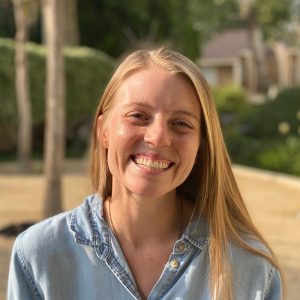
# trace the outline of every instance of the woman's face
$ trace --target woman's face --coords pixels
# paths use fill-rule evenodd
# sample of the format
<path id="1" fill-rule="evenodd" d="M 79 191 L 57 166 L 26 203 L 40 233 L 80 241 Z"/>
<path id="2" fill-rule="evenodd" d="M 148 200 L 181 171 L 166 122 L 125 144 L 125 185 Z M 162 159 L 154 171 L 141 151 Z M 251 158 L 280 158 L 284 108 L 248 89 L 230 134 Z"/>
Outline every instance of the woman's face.
<path id="1" fill-rule="evenodd" d="M 200 142 L 200 104 L 196 93 L 191 83 L 181 75 L 174 75 L 156 67 L 134 73 L 125 80 L 115 95 L 113 108 L 108 113 L 108 118 L 102 138 L 102 143 L 107 149 L 108 164 L 113 180 L 113 193 L 131 193 L 143 197 L 161 197 L 174 190 L 187 178 L 193 167 Z"/>

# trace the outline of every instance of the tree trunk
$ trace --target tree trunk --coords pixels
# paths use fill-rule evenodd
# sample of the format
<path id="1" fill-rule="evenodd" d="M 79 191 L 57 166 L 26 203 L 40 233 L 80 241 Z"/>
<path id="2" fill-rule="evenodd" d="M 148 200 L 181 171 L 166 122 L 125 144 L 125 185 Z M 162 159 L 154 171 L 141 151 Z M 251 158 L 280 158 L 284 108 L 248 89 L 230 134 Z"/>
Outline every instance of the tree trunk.
<path id="1" fill-rule="evenodd" d="M 65 119 L 64 96 L 64 65 L 62 49 L 61 33 L 63 26 L 63 20 L 61 16 L 61 0 L 43 0 L 43 13 L 48 52 L 46 70 L 47 70 L 46 89 L 46 115 L 45 138 L 45 155 L 44 159 L 46 184 L 44 202 L 44 217 L 48 217 L 58 213 L 62 210 L 62 177 L 64 153 L 64 127 Z"/>
<path id="2" fill-rule="evenodd" d="M 18 155 L 20 166 L 20 171 L 27 174 L 30 170 L 32 146 L 32 120 L 31 105 L 29 87 L 28 66 L 26 50 L 26 44 L 28 37 L 29 20 L 26 16 L 26 4 L 24 0 L 13 0 L 16 29 L 15 65 L 16 75 L 16 85 L 17 103 L 19 120 L 18 125 Z"/>
<path id="3" fill-rule="evenodd" d="M 298 51 L 296 53 L 296 64 L 295 73 L 296 71 L 295 76 L 295 82 L 294 84 L 299 86 L 300 84 L 300 49 L 298 49 Z"/>
<path id="4" fill-rule="evenodd" d="M 60 28 L 60 33 L 62 40 L 62 44 L 65 46 L 74 46 L 79 44 L 80 37 L 79 30 L 78 21 L 77 4 L 77 0 L 62 0 L 60 4 L 62 17 L 63 18 L 64 28 Z M 45 18 L 43 18 L 42 23 L 42 42 L 47 45 L 47 38 L 46 29 L 47 25 L 44 23 L 46 22 Z"/>
<path id="5" fill-rule="evenodd" d="M 265 53 L 265 49 L 261 29 L 257 22 L 256 9 L 252 8 L 248 16 L 248 29 L 251 46 L 254 56 L 257 73 L 257 92 L 266 93 L 268 89 L 269 85 L 269 76 L 267 68 L 266 58 Z"/>

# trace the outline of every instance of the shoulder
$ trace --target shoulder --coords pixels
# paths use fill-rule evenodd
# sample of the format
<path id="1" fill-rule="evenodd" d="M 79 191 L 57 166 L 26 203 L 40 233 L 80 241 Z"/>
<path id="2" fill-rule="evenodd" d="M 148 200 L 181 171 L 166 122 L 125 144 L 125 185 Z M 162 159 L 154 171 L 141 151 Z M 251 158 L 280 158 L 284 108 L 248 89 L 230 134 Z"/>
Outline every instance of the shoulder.
<path id="1" fill-rule="evenodd" d="M 270 261 L 263 256 L 253 251 L 257 251 L 270 256 L 270 249 L 262 242 L 254 238 L 250 237 L 243 237 L 243 240 L 249 248 L 254 249 L 252 251 L 234 243 L 230 243 L 230 258 L 235 268 L 239 267 L 248 269 L 248 271 L 253 270 L 257 271 L 260 269 L 265 269 L 267 272 L 271 270 L 273 266 Z"/>
<path id="2" fill-rule="evenodd" d="M 54 247 L 66 240 L 68 237 L 68 225 L 71 215 L 71 211 L 65 212 L 42 221 L 32 226 L 18 236 L 15 242 L 14 248 L 16 248 L 18 254 L 24 256 L 33 256 L 36 254 L 40 255 L 44 251 L 47 249 L 49 250 Z"/>
<path id="3" fill-rule="evenodd" d="M 279 270 L 266 258 L 240 246 L 231 244 L 230 249 L 230 257 L 234 274 L 235 284 L 238 289 L 246 294 L 257 293 L 256 295 L 257 299 L 280 299 L 282 282 Z M 259 251 L 268 255 L 270 254 L 270 249 L 263 243 L 253 238 L 246 238 L 245 241 L 249 246 L 255 250 Z M 259 295 L 264 295 L 264 298 L 259 298 Z"/>
<path id="4" fill-rule="evenodd" d="M 91 195 L 78 207 L 70 211 L 64 212 L 40 222 L 32 226 L 18 236 L 14 244 L 11 259 L 9 278 L 9 290 L 10 299 L 41 299 L 44 292 L 54 295 L 48 298 L 57 299 L 57 295 L 62 291 L 64 285 L 72 287 L 73 283 L 72 278 L 80 274 L 79 270 L 83 270 L 87 264 L 94 265 L 96 258 L 93 254 L 94 250 L 92 247 L 86 247 L 90 240 L 84 240 L 86 236 L 90 236 L 93 227 L 91 221 L 91 206 L 97 203 Z M 84 243 L 78 243 L 76 235 L 80 234 L 81 240 L 87 241 Z M 64 274 L 74 274 L 71 276 L 64 276 Z M 78 228 L 79 233 L 73 231 Z"/>
<path id="5" fill-rule="evenodd" d="M 42 254 L 48 255 L 51 251 L 54 252 L 65 250 L 73 247 L 76 242 L 77 233 L 74 229 L 80 228 L 81 238 L 86 240 L 84 244 L 88 244 L 91 240 L 91 234 L 93 230 L 91 222 L 91 214 L 92 206 L 99 202 L 95 201 L 95 195 L 91 195 L 85 199 L 83 203 L 78 207 L 74 209 L 54 216 L 44 220 L 32 226 L 18 236 L 14 246 L 18 251 L 19 254 L 24 254 L 24 256 L 33 256 L 33 254 L 44 255 Z"/>
<path id="6" fill-rule="evenodd" d="M 271 268 L 271 264 L 266 258 L 259 254 L 254 252 L 255 251 L 257 251 L 263 253 L 267 255 L 270 255 L 270 250 L 267 245 L 266 245 L 262 242 L 254 238 L 250 237 L 242 237 L 242 238 L 246 245 L 253 250 L 253 252 L 248 249 L 245 248 L 241 245 L 237 245 L 236 243 L 232 242 L 230 245 L 230 257 L 233 262 L 233 263 L 237 263 L 237 265 L 242 265 L 250 263 L 255 267 L 256 266 L 262 266 L 267 268 Z"/>
<path id="7" fill-rule="evenodd" d="M 35 280 L 43 275 L 43 271 L 47 269 L 51 262 L 51 257 L 55 257 L 58 250 L 63 243 L 57 241 L 64 240 L 66 235 L 67 220 L 70 213 L 66 212 L 38 223 L 32 226 L 18 236 L 14 244 L 12 251 L 8 284 L 8 299 L 20 299 L 22 293 L 22 299 L 42 299 L 40 292 L 39 283 Z"/>

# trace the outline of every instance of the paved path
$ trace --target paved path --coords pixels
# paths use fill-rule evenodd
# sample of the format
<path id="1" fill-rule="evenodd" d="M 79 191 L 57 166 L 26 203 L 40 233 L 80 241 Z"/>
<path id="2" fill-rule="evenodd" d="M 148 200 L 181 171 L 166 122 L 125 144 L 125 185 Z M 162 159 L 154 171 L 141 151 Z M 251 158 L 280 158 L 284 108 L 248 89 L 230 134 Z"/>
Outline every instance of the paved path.
<path id="1" fill-rule="evenodd" d="M 263 172 L 247 168 L 239 167 L 235 167 L 235 174 L 243 196 L 254 222 L 259 229 L 270 244 L 278 257 L 286 277 L 286 284 L 287 294 L 285 299 L 292 300 L 300 300 L 300 211 L 300 178 L 291 177 L 269 172 Z"/>
<path id="2" fill-rule="evenodd" d="M 236 166 L 234 170 L 243 196 L 255 223 L 269 242 L 278 256 L 286 276 L 287 286 L 287 300 L 299 300 L 300 290 L 300 179 L 269 172 L 263 172 L 252 169 Z M 0 166 L 0 228 L 8 224 L 19 222 L 41 219 L 41 202 L 43 190 L 43 178 L 39 175 L 24 176 L 16 175 L 14 171 L 8 168 L 4 168 Z M 87 175 L 69 171 L 64 178 L 64 208 L 68 209 L 77 206 L 86 195 L 90 193 L 91 189 Z M 0 300 L 4 300 L 10 252 L 14 239 L 0 237 Z"/>

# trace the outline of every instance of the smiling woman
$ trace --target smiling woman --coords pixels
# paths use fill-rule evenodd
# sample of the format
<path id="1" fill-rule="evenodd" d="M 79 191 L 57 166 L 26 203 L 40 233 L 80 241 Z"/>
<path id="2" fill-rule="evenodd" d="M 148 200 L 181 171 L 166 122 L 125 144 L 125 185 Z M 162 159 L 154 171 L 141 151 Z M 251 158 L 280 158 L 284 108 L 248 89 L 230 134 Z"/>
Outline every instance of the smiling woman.
<path id="1" fill-rule="evenodd" d="M 196 65 L 181 54 L 165 49 L 137 51 L 127 57 L 115 72 L 103 95 L 96 113 L 92 138 L 91 168 L 95 194 L 88 197 L 80 207 L 49 219 L 29 229 L 16 240 L 12 257 L 8 293 L 9 299 L 103 299 L 254 299 L 281 299 L 281 277 L 275 256 L 252 222 L 237 187 L 223 139 L 217 114 L 210 90 Z"/>

